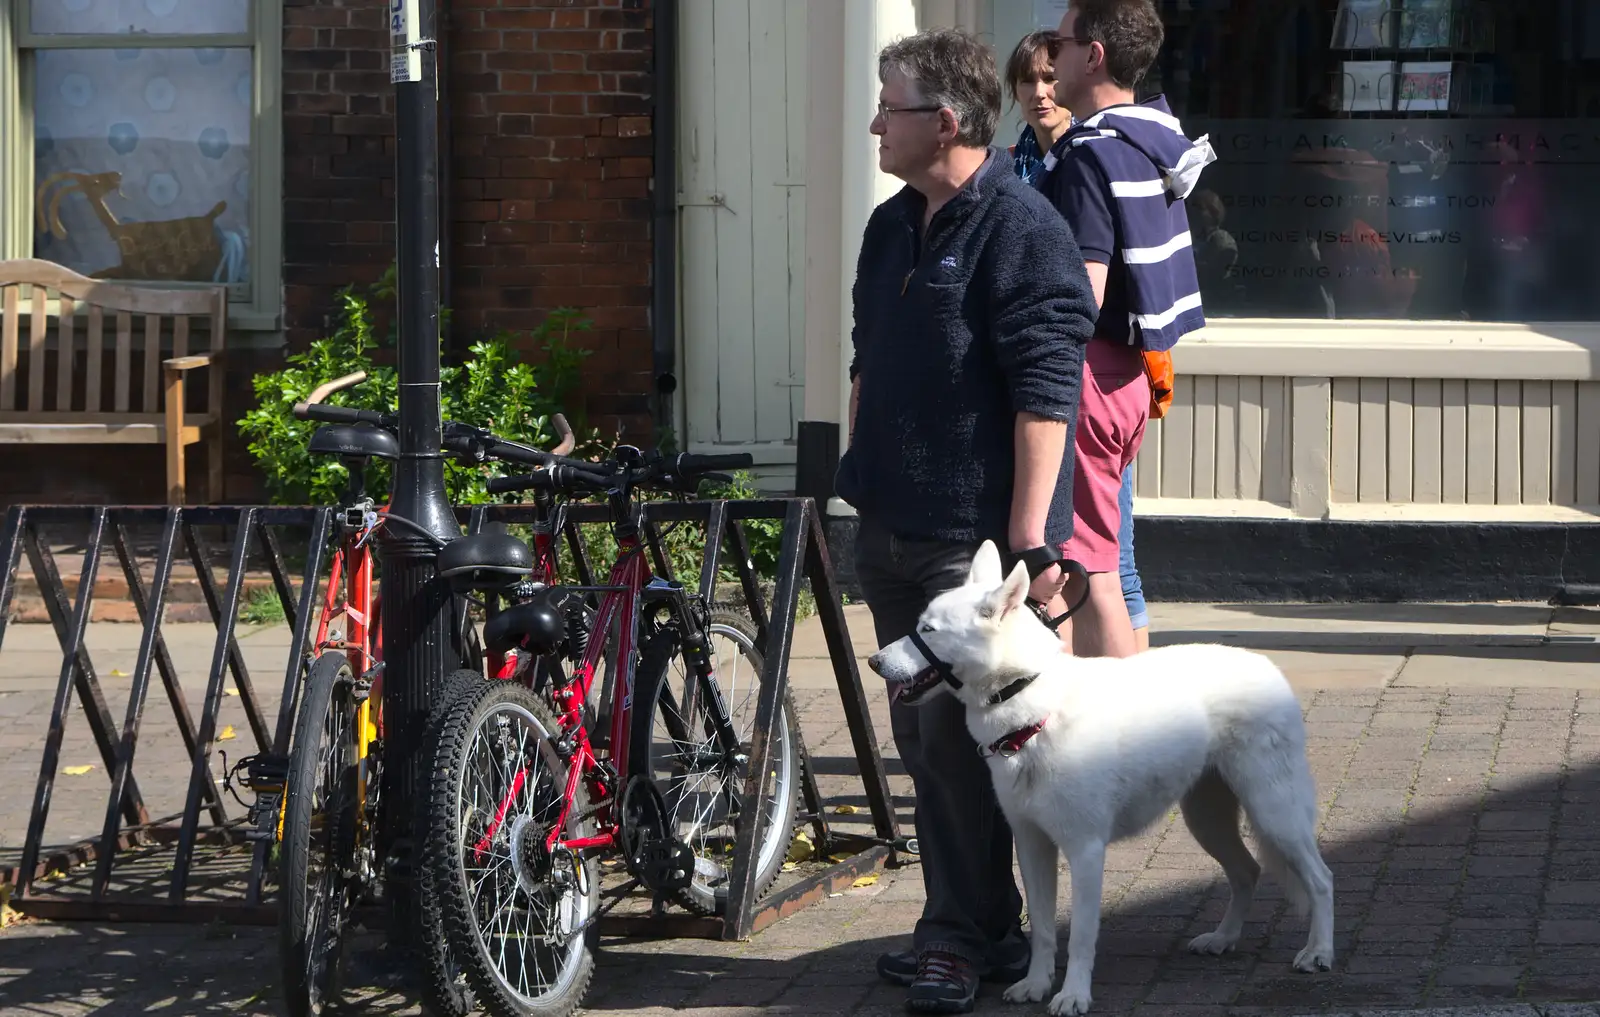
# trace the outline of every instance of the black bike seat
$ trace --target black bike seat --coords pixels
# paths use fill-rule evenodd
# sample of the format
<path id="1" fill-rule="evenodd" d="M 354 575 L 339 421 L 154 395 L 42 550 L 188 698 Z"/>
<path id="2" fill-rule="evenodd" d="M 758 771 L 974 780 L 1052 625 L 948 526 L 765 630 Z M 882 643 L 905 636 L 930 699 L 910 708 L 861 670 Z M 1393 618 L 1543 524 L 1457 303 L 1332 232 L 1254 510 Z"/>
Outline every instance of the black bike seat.
<path id="1" fill-rule="evenodd" d="M 455 539 L 439 551 L 436 562 L 436 572 L 456 585 L 474 589 L 497 589 L 533 573 L 534 555 L 526 543 L 508 533 L 496 532 L 481 532 Z"/>
<path id="2" fill-rule="evenodd" d="M 567 635 L 567 626 L 562 613 L 558 608 L 556 590 L 545 590 L 527 602 L 507 607 L 486 623 L 483 630 L 484 643 L 489 652 L 503 654 L 517 646 L 523 646 L 538 657 L 554 653 L 563 643 Z"/>
<path id="3" fill-rule="evenodd" d="M 398 440 L 386 430 L 368 425 L 334 424 L 324 424 L 315 431 L 308 445 L 309 452 L 315 455 L 331 455 L 343 458 L 376 458 L 393 461 L 399 458 Z"/>

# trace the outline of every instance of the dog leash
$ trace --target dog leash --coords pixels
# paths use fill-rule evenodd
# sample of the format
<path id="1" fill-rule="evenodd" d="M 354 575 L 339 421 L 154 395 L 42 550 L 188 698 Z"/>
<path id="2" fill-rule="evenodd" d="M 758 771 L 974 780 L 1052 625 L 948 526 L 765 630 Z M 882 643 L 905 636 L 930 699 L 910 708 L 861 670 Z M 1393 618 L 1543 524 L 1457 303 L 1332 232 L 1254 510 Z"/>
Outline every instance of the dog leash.
<path id="1" fill-rule="evenodd" d="M 1089 576 L 1085 567 L 1079 562 L 1065 558 L 1056 548 L 1036 548 L 1015 557 L 1027 564 L 1030 580 L 1034 579 L 1052 564 L 1060 566 L 1064 574 L 1082 576 L 1084 589 L 1077 601 L 1061 614 L 1053 618 L 1049 615 L 1047 605 L 1030 596 L 1026 598 L 1025 603 L 1041 622 L 1053 632 L 1058 632 L 1061 625 L 1079 611 L 1086 603 L 1090 595 Z"/>

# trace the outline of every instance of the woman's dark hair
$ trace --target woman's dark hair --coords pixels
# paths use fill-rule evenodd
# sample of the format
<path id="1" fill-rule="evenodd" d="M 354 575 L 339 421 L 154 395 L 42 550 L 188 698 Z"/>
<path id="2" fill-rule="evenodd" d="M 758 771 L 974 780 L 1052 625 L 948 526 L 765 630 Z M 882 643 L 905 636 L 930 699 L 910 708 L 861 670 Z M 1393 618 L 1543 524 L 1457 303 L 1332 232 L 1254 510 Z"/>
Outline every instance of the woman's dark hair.
<path id="1" fill-rule="evenodd" d="M 1054 30 L 1036 30 L 1023 37 L 1012 52 L 1005 67 L 1004 82 L 1008 96 L 1014 104 L 1018 85 L 1036 80 L 1037 69 L 1041 55 L 1048 66 L 1053 61 L 1055 49 L 1060 37 Z"/>

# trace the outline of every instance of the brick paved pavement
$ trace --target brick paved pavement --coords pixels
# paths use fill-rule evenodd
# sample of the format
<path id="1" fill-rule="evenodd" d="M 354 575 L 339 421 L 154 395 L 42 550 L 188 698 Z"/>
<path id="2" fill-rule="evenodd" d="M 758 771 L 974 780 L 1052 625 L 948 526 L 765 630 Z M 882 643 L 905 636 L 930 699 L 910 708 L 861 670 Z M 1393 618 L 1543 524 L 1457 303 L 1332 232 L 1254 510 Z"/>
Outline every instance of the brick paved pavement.
<path id="1" fill-rule="evenodd" d="M 1226 892 L 1220 873 L 1177 822 L 1111 850 L 1095 988 L 1096 1013 L 1275 1014 L 1490 1005 L 1505 1016 L 1596 1014 L 1594 1008 L 1543 1005 L 1600 998 L 1600 662 L 1594 613 L 1486 606 L 1428 611 L 1390 606 L 1376 619 L 1357 610 L 1166 608 L 1156 620 L 1165 640 L 1180 630 L 1230 633 L 1232 641 L 1302 649 L 1271 649 L 1302 693 L 1324 817 L 1323 848 L 1336 877 L 1338 962 L 1332 973 L 1296 976 L 1287 965 L 1305 935 L 1305 922 L 1286 913 L 1277 887 L 1266 883 L 1238 951 L 1224 958 L 1189 957 L 1181 944 L 1220 918 Z M 871 968 L 878 951 L 901 945 L 922 904 L 918 868 L 911 866 L 789 918 L 746 943 L 607 941 L 587 1012 L 625 1014 L 900 1013 L 902 991 L 877 984 Z M 0 1014 L 276 1013 L 272 930 L 28 923 L 0 932 Z M 851 784 L 848 744 L 809 636 L 799 640 L 794 670 L 803 724 L 832 804 L 862 802 Z M 0 813 L 8 826 L 31 793 L 38 755 L 20 737 L 41 738 L 35 702 L 49 691 L 6 691 L 31 682 L 8 663 L 9 649 L 0 653 L 0 739 Z M 66 796 L 52 830 L 98 829 L 103 803 L 103 774 L 87 796 Z M 415 1013 L 411 999 L 374 976 L 359 997 L 361 1013 Z M 909 785 L 892 758 L 882 695 L 869 683 L 902 819 L 910 824 Z M 1001 1004 L 997 987 L 985 987 L 979 1012 L 1045 1012 Z M 15 845 L 22 831 L 0 827 L 0 844 Z M 865 643 L 866 618 L 852 617 L 857 644 Z M 270 631 L 253 651 L 269 658 Z"/>

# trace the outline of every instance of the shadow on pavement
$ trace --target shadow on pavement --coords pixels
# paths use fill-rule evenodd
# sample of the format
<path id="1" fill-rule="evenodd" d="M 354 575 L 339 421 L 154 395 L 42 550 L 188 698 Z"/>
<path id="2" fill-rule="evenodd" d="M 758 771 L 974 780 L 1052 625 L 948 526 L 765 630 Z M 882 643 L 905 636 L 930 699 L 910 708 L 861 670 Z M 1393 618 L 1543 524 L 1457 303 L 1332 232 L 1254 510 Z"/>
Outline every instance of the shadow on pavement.
<path id="1" fill-rule="evenodd" d="M 1219 872 L 1179 826 L 1141 861 L 1126 850 L 1111 860 L 1095 980 L 1095 1012 L 1252 1013 L 1599 999 L 1600 895 L 1600 769 L 1590 766 L 1508 782 L 1491 771 L 1475 776 L 1465 754 L 1440 752 L 1440 766 L 1459 769 L 1451 779 L 1494 789 L 1445 808 L 1384 806 L 1380 792 L 1343 792 L 1331 810 L 1323 851 L 1336 875 L 1338 960 L 1332 973 L 1297 976 L 1287 965 L 1305 937 L 1306 921 L 1286 913 L 1278 886 L 1265 881 L 1240 948 L 1224 958 L 1190 957 L 1183 944 L 1219 919 L 1226 892 Z M 586 1010 L 595 1014 L 638 1010 L 751 1008 L 799 1014 L 900 1012 L 903 990 L 878 984 L 872 968 L 878 952 L 903 946 L 920 906 L 920 876 L 913 866 L 868 888 L 825 901 L 742 944 L 607 940 Z M 0 932 L 0 1014 L 277 1014 L 277 945 L 270 928 L 26 924 Z M 369 984 L 352 1013 L 416 1013 L 405 992 Z M 998 986 L 985 986 L 979 1012 L 1043 1012 L 1043 1005 L 1017 1009 L 1000 1003 Z M 1163 866 L 1160 892 L 1123 892 L 1135 876 Z"/>

